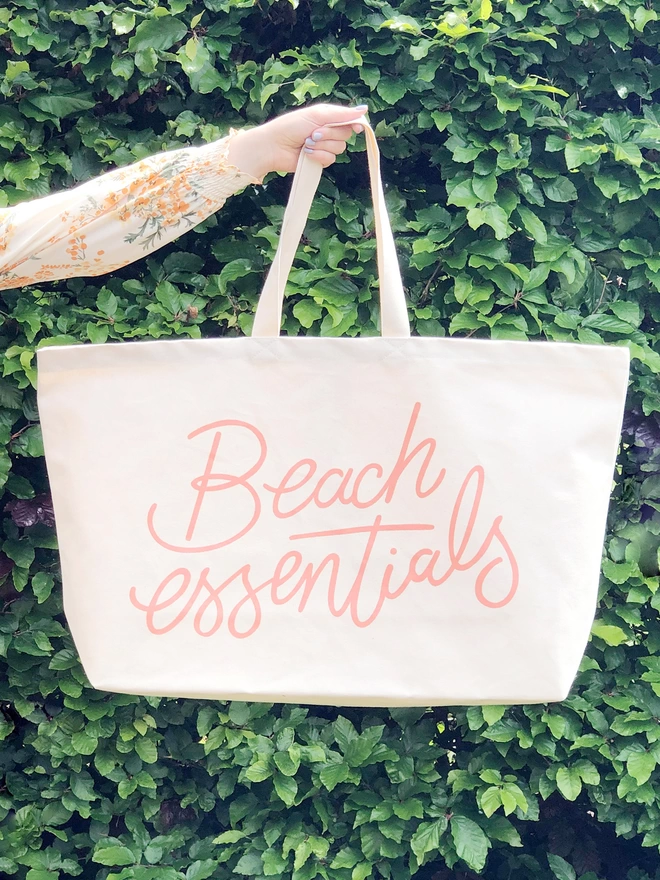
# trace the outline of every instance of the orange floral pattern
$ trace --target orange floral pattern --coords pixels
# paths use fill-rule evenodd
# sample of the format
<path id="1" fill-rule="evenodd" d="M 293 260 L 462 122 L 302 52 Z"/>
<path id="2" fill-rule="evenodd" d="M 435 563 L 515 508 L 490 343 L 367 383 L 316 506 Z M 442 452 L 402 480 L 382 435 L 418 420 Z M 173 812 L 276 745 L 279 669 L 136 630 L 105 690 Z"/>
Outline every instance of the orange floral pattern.
<path id="1" fill-rule="evenodd" d="M 251 183 L 258 184 L 262 182 L 229 163 L 227 158 L 230 141 L 239 132 L 232 128 L 226 137 L 209 144 L 164 152 L 109 172 L 76 187 L 0 210 L 0 290 L 69 277 L 98 275 L 114 271 L 167 244 L 221 208 L 228 197 Z"/>

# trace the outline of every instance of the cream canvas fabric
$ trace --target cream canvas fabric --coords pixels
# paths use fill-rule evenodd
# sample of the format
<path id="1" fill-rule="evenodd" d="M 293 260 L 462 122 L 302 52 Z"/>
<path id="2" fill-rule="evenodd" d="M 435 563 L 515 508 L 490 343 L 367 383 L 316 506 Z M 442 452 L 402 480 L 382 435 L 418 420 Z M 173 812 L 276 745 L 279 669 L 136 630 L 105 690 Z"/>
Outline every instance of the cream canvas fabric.
<path id="1" fill-rule="evenodd" d="M 375 135 L 365 126 L 376 223 L 383 337 L 373 338 L 278 337 L 284 288 L 322 169 L 302 152 L 283 224 L 280 245 L 262 294 L 251 338 L 160 341 L 45 348 L 38 351 L 39 403 L 61 555 L 65 611 L 88 677 L 100 689 L 141 694 L 367 706 L 546 702 L 566 697 L 585 647 L 595 611 L 602 543 L 628 376 L 628 349 L 610 346 L 411 337 L 396 252 L 383 197 Z"/>

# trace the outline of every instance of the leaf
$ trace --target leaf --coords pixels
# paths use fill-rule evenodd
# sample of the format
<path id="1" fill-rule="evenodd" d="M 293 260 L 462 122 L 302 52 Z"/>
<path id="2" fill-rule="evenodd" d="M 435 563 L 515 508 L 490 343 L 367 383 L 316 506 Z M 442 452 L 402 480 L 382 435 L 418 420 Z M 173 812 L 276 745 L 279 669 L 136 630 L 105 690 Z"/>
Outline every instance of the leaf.
<path id="1" fill-rule="evenodd" d="M 576 880 L 576 873 L 572 866 L 561 857 L 550 853 L 547 855 L 548 863 L 556 879 L 557 880 Z"/>
<path id="2" fill-rule="evenodd" d="M 288 806 L 293 806 L 298 790 L 298 784 L 294 778 L 286 776 L 277 772 L 273 777 L 274 787 L 279 798 Z"/>
<path id="3" fill-rule="evenodd" d="M 628 142 L 623 144 L 613 144 L 613 155 L 616 160 L 638 167 L 642 164 L 643 158 L 640 149 L 636 144 Z"/>
<path id="4" fill-rule="evenodd" d="M 86 771 L 82 771 L 72 775 L 70 781 L 71 789 L 74 795 L 81 800 L 86 801 L 93 801 L 98 797 L 94 791 L 94 784 L 91 775 Z"/>
<path id="5" fill-rule="evenodd" d="M 556 781 L 557 787 L 564 797 L 570 801 L 574 801 L 580 795 L 582 788 L 582 782 L 578 772 L 574 769 L 570 767 L 561 767 L 557 770 Z"/>
<path id="6" fill-rule="evenodd" d="M 652 753 L 647 751 L 633 752 L 626 761 L 626 767 L 629 774 L 634 778 L 638 785 L 642 785 L 647 782 L 654 770 L 657 763 L 656 759 Z"/>
<path id="7" fill-rule="evenodd" d="M 34 458 L 42 458 L 44 455 L 43 441 L 40 425 L 34 425 L 21 432 L 17 438 L 11 442 L 11 452 L 16 455 Z"/>
<path id="8" fill-rule="evenodd" d="M 263 873 L 262 866 L 262 858 L 260 853 L 253 850 L 250 850 L 240 858 L 232 873 L 237 873 L 252 877 L 259 876 Z"/>
<path id="9" fill-rule="evenodd" d="M 483 206 L 472 208 L 467 212 L 467 219 L 468 223 L 472 229 L 477 229 L 485 224 L 490 226 L 494 230 L 496 238 L 499 240 L 507 238 L 513 231 L 509 225 L 506 212 L 498 205 L 492 204 L 485 204 Z"/>
<path id="10" fill-rule="evenodd" d="M 545 226 L 531 210 L 523 205 L 519 205 L 516 210 L 525 228 L 534 240 L 542 244 L 547 244 L 547 234 Z"/>
<path id="11" fill-rule="evenodd" d="M 174 316 L 180 312 L 182 308 L 182 303 L 180 291 L 175 285 L 168 281 L 162 281 L 157 286 L 155 290 L 156 299 Z"/>
<path id="12" fill-rule="evenodd" d="M 347 764 L 341 763 L 337 763 L 328 765 L 320 770 L 319 775 L 320 780 L 324 787 L 331 791 L 339 784 L 345 781 L 349 777 L 350 769 Z"/>
<path id="13" fill-rule="evenodd" d="M 390 105 L 394 105 L 405 95 L 408 90 L 408 86 L 401 79 L 392 77 L 381 77 L 376 87 L 376 91 L 380 97 Z"/>
<path id="14" fill-rule="evenodd" d="M 89 755 L 93 754 L 98 746 L 98 738 L 91 735 L 84 729 L 71 735 L 71 744 L 76 753 L 84 755 Z"/>
<path id="15" fill-rule="evenodd" d="M 136 860 L 131 850 L 127 847 L 121 844 L 119 840 L 110 837 L 99 840 L 95 847 L 92 857 L 93 862 L 106 866 L 122 866 L 134 864 Z"/>
<path id="16" fill-rule="evenodd" d="M 542 180 L 541 185 L 547 197 L 551 200 L 557 202 L 567 202 L 577 199 L 578 194 L 575 185 L 567 178 L 560 176 L 549 180 Z"/>
<path id="17" fill-rule="evenodd" d="M 280 772 L 287 776 L 294 776 L 297 772 L 300 765 L 300 749 L 296 746 L 291 746 L 288 751 L 284 751 L 276 752 L 273 756 L 273 760 Z"/>
<path id="18" fill-rule="evenodd" d="M 128 47 L 131 52 L 136 52 L 148 49 L 156 51 L 169 49 L 172 45 L 182 40 L 187 34 L 188 30 L 185 24 L 173 16 L 168 15 L 155 18 L 148 18 L 138 25 L 133 36 L 129 39 Z"/>
<path id="19" fill-rule="evenodd" d="M 118 305 L 118 299 L 110 289 L 103 287 L 99 292 L 97 299 L 97 308 L 106 315 L 110 317 L 114 316 L 116 314 Z"/>
<path id="20" fill-rule="evenodd" d="M 112 27 L 116 34 L 121 35 L 126 34 L 131 32 L 135 26 L 135 14 L 131 12 L 125 12 L 115 11 L 112 15 Z"/>
<path id="21" fill-rule="evenodd" d="M 311 328 L 314 322 L 322 317 L 323 312 L 321 306 L 308 296 L 295 304 L 293 308 L 293 313 L 302 326 L 307 329 Z"/>
<path id="22" fill-rule="evenodd" d="M 47 117 L 59 119 L 96 107 L 96 101 L 89 92 L 77 92 L 76 94 L 60 95 L 50 93 L 46 95 L 30 94 L 28 98 L 24 98 L 21 102 L 22 111 L 29 115 L 29 110 L 38 110 Z"/>
<path id="23" fill-rule="evenodd" d="M 336 741 L 344 754 L 349 744 L 358 738 L 358 733 L 351 721 L 347 719 L 343 716 L 339 716 L 334 722 L 333 727 Z"/>
<path id="24" fill-rule="evenodd" d="M 571 140 L 566 143 L 565 148 L 565 157 L 567 166 L 569 170 L 575 169 L 584 164 L 590 165 L 596 163 L 600 158 L 602 154 L 608 151 L 607 146 L 603 145 L 592 144 Z"/>
<path id="25" fill-rule="evenodd" d="M 33 562 L 35 557 L 35 551 L 34 547 L 29 540 L 24 538 L 20 540 L 7 539 L 2 546 L 3 552 L 17 565 L 25 569 L 29 569 Z"/>
<path id="26" fill-rule="evenodd" d="M 39 178 L 41 171 L 41 166 L 33 158 L 29 158 L 14 162 L 6 162 L 3 169 L 4 176 L 9 181 L 15 184 L 17 188 L 22 190 L 26 188 L 25 184 L 27 180 L 33 180 Z"/>
<path id="27" fill-rule="evenodd" d="M 593 180 L 596 185 L 608 199 L 612 198 L 619 190 L 621 186 L 621 181 L 615 176 L 605 173 L 598 173 L 594 175 Z"/>
<path id="28" fill-rule="evenodd" d="M 125 80 L 129 80 L 135 71 L 135 63 L 133 58 L 129 55 L 118 55 L 113 57 L 111 65 L 111 71 L 114 76 L 119 77 Z"/>
<path id="29" fill-rule="evenodd" d="M 194 861 L 187 869 L 185 875 L 186 880 L 208 880 L 214 873 L 218 866 L 218 862 L 214 859 L 206 859 Z"/>
<path id="30" fill-rule="evenodd" d="M 478 824 L 467 817 L 455 814 L 450 821 L 451 832 L 457 854 L 474 871 L 481 871 L 485 865 L 488 849 L 490 845 L 490 841 Z"/>
<path id="31" fill-rule="evenodd" d="M 156 743 L 149 739 L 141 737 L 134 740 L 134 747 L 141 760 L 148 764 L 152 764 L 156 762 L 158 758 L 158 752 Z"/>
<path id="32" fill-rule="evenodd" d="M 425 854 L 437 850 L 439 846 L 440 837 L 446 829 L 447 825 L 447 819 L 443 817 L 431 822 L 422 822 L 412 836 L 410 843 L 411 848 L 419 862 L 421 863 Z"/>
<path id="33" fill-rule="evenodd" d="M 489 817 L 502 805 L 502 801 L 501 790 L 496 786 L 491 786 L 482 793 L 479 800 L 480 805 L 486 816 Z"/>
<path id="34" fill-rule="evenodd" d="M 628 638 L 625 632 L 618 626 L 605 624 L 597 619 L 592 626 L 591 633 L 604 640 L 607 644 L 615 647 L 624 643 Z"/>
<path id="35" fill-rule="evenodd" d="M 406 820 L 413 818 L 423 818 L 424 814 L 424 809 L 421 801 L 416 798 L 410 798 L 402 802 L 394 802 L 392 806 L 394 814 L 399 818 Z"/>
<path id="36" fill-rule="evenodd" d="M 487 705 L 482 707 L 483 718 L 489 726 L 495 723 L 501 719 L 505 713 L 507 707 L 499 705 Z"/>
<path id="37" fill-rule="evenodd" d="M 518 831 L 510 821 L 501 815 L 494 815 L 489 819 L 488 826 L 488 834 L 490 838 L 504 842 L 514 847 L 522 847 L 522 842 Z"/>
<path id="38" fill-rule="evenodd" d="M 213 839 L 213 843 L 218 844 L 225 844 L 234 843 L 246 837 L 245 833 L 236 829 L 232 829 L 222 833 Z"/>

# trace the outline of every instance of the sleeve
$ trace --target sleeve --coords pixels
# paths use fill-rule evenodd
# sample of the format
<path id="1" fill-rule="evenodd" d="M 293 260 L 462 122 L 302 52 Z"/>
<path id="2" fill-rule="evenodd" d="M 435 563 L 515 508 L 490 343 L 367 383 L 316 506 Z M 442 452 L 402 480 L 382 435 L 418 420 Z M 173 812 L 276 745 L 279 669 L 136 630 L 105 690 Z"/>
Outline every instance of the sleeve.
<path id="1" fill-rule="evenodd" d="M 263 182 L 228 162 L 229 144 L 238 131 L 232 128 L 226 137 L 207 144 L 159 153 L 132 164 L 103 174 L 76 187 L 0 210 L 0 290 L 76 276 L 95 276 L 116 270 L 167 244 L 221 208 L 228 197 L 249 185 Z"/>

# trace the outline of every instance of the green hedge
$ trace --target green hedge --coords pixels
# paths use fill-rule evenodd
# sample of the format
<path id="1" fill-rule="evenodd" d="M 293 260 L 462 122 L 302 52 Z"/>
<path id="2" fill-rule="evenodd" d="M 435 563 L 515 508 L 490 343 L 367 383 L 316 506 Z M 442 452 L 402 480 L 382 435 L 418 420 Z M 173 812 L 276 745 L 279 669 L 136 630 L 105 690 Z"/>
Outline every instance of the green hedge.
<path id="1" fill-rule="evenodd" d="M 660 842 L 660 606 L 658 555 L 660 540 L 660 199 L 659 0 L 475 0 L 467 5 L 403 0 L 396 9 L 378 0 L 148 0 L 86 3 L 81 0 L 5 0 L 0 9 L 0 168 L 5 205 L 43 195 L 158 151 L 217 138 L 232 126 L 255 125 L 288 108 L 319 100 L 368 102 L 384 159 L 383 172 L 415 333 L 628 345 L 633 358 L 629 401 L 609 521 L 597 623 L 571 697 L 560 705 L 431 710 L 348 710 L 141 698 L 106 694 L 88 687 L 62 616 L 57 552 L 35 398 L 34 348 L 44 340 L 76 343 L 172 336 L 223 336 L 248 332 L 263 277 L 273 255 L 291 177 L 277 174 L 231 198 L 224 209 L 175 243 L 109 277 L 63 281 L 0 293 L 4 359 L 0 390 L 2 509 L 0 667 L 0 875 L 35 880 L 63 877 L 172 880 L 246 876 L 341 880 L 472 877 L 476 872 L 497 880 L 646 880 L 656 877 Z M 285 334 L 376 334 L 375 255 L 363 138 L 357 137 L 322 182 L 287 291 Z"/>

